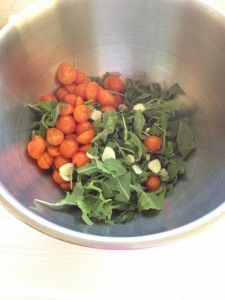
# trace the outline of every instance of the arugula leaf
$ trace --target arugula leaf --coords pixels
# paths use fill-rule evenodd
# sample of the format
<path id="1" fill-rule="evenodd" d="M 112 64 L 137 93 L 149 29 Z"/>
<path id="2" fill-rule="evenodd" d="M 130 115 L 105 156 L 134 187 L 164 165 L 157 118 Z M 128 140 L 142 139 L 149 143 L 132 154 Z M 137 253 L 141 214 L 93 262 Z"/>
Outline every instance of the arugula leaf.
<path id="1" fill-rule="evenodd" d="M 187 122 L 187 119 L 183 119 L 179 124 L 177 138 L 177 142 L 179 151 L 184 159 L 189 155 L 191 151 L 195 149 L 195 144 L 192 131 L 190 127 Z"/>
<path id="2" fill-rule="evenodd" d="M 146 124 L 146 121 L 144 116 L 141 110 L 136 110 L 134 116 L 134 132 L 141 140 L 143 137 L 143 133 L 142 133 L 144 125 Z"/>
<path id="3" fill-rule="evenodd" d="M 164 99 L 167 100 L 168 100 L 175 97 L 180 94 L 184 95 L 185 94 L 184 92 L 178 83 L 173 84 L 168 90 L 167 90 L 163 96 Z"/>
<path id="4" fill-rule="evenodd" d="M 130 199 L 130 187 L 131 175 L 132 174 L 128 173 L 125 175 L 110 179 L 107 181 L 108 185 L 110 185 L 112 190 L 117 191 L 118 193 L 115 198 L 117 201 L 122 202 L 128 203 Z"/>
<path id="5" fill-rule="evenodd" d="M 31 127 L 33 129 L 32 134 L 33 135 L 37 134 L 40 135 L 45 138 L 46 136 L 47 129 L 50 127 L 54 127 L 55 124 L 60 113 L 61 106 L 62 107 L 66 107 L 68 105 L 65 103 L 59 102 L 56 100 L 52 101 L 42 102 L 38 102 L 35 104 L 28 104 L 29 108 L 37 113 L 38 113 L 40 120 L 33 123 Z"/>
<path id="6" fill-rule="evenodd" d="M 101 140 L 104 142 L 106 142 L 108 135 L 109 135 L 114 132 L 118 117 L 116 113 L 112 110 L 113 111 L 109 111 L 103 114 L 103 117 L 102 128 L 104 128 L 103 130 L 96 135 L 92 141 L 94 143 L 95 143 L 100 140 Z"/>
<path id="7" fill-rule="evenodd" d="M 138 199 L 138 211 L 141 212 L 144 210 L 154 209 L 157 210 L 161 210 L 163 206 L 165 197 L 165 193 L 166 191 L 165 189 L 158 195 L 153 192 L 143 192 L 139 198 Z"/>

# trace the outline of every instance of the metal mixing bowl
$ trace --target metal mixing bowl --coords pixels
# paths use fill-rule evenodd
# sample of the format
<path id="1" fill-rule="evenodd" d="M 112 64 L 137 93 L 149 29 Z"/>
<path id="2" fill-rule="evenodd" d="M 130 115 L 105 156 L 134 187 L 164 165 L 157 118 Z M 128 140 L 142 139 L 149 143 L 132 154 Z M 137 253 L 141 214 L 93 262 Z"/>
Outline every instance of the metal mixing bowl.
<path id="1" fill-rule="evenodd" d="M 107 0 L 62 0 L 60 1 L 48 1 L 21 14 L 15 22 L 5 27 L 0 33 L 0 120 L 1 124 L 0 137 L 0 190 L 2 204 L 16 216 L 31 226 L 51 236 L 70 242 L 93 247 L 118 248 L 136 248 L 162 244 L 199 230 L 225 213 L 225 161 L 224 157 L 225 141 L 224 135 L 225 123 L 225 16 L 201 1 L 183 0 Z M 47 175 L 37 169 L 26 154 L 26 143 L 30 136 L 30 127 L 33 115 L 26 107 L 27 102 L 36 101 L 40 93 L 53 91 L 57 85 L 54 79 L 57 66 L 64 61 L 75 63 L 77 67 L 90 75 L 100 75 L 108 71 L 117 71 L 127 77 L 160 82 L 167 85 L 178 82 L 186 93 L 184 100 L 187 104 L 197 146 L 195 153 L 188 159 L 186 176 L 178 183 L 172 196 L 168 197 L 161 213 L 150 217 L 141 217 L 127 224 L 85 226 L 80 221 L 80 213 L 75 211 L 71 214 L 34 204 L 34 198 L 49 200 L 58 199 L 62 196 Z"/>

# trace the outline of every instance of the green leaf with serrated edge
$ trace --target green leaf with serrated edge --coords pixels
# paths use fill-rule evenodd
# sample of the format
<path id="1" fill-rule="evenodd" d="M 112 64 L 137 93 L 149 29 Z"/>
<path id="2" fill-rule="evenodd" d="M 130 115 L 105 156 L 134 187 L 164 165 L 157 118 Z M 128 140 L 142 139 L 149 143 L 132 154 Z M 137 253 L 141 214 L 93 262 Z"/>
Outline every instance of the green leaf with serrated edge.
<path id="1" fill-rule="evenodd" d="M 83 198 L 84 192 L 84 191 L 83 187 L 81 183 L 77 183 L 72 192 L 71 193 L 67 192 L 65 198 L 56 202 L 49 202 L 38 199 L 35 199 L 35 201 L 43 204 L 49 206 L 57 206 L 70 205 L 74 205 L 76 206 L 78 200 Z"/>
<path id="2" fill-rule="evenodd" d="M 146 121 L 143 114 L 141 110 L 136 110 L 134 116 L 134 122 L 133 126 L 134 128 L 134 132 L 139 138 L 143 138 L 143 133 L 142 133 L 144 125 L 146 124 Z"/>
<path id="3" fill-rule="evenodd" d="M 179 151 L 184 159 L 188 156 L 191 151 L 195 149 L 195 144 L 192 131 L 190 126 L 188 125 L 187 120 L 185 120 L 183 119 L 179 124 L 178 132 L 177 137 L 177 142 Z"/>

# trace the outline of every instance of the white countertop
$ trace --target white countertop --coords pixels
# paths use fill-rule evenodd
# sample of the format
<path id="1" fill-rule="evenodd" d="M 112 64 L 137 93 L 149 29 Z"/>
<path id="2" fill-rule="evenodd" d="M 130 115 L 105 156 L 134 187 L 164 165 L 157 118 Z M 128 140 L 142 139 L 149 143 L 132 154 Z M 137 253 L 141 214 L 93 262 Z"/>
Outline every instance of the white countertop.
<path id="1" fill-rule="evenodd" d="M 78 246 L 54 239 L 39 232 L 17 219 L 0 205 L 0 299 L 6 300 L 13 299 L 30 300 L 49 299 L 53 300 L 88 299 L 105 299 L 113 295 L 112 299 L 151 299 L 156 300 L 160 299 L 173 300 L 215 300 L 225 300 L 224 280 L 225 276 L 225 217 L 221 219 L 202 232 L 168 245 L 138 250 L 104 250 L 94 249 Z"/>
<path id="2" fill-rule="evenodd" d="M 156 300 L 160 299 L 171 300 L 225 300 L 224 280 L 225 276 L 225 216 L 202 232 L 192 236 L 164 246 L 137 250 L 103 250 L 87 248 L 71 244 L 52 238 L 37 231 L 16 218 L 0 206 L 0 299 L 5 300 L 17 299 L 22 300 L 37 300 L 104 299 L 151 299 Z M 225 8 L 225 0 L 215 0 L 215 4 Z"/>

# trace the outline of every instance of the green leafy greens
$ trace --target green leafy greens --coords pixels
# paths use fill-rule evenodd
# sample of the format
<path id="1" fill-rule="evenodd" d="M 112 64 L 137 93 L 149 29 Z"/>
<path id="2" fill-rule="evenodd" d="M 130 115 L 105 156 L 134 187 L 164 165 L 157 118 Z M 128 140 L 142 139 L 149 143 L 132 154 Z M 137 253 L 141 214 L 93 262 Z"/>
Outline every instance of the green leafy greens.
<path id="1" fill-rule="evenodd" d="M 61 206 L 68 205 L 78 207 L 81 211 L 83 221 L 90 226 L 97 221 L 111 224 L 130 221 L 144 211 L 154 210 L 158 211 L 162 209 L 166 196 L 172 193 L 174 186 L 181 175 L 185 173 L 185 160 L 195 148 L 195 144 L 191 128 L 186 117 L 178 118 L 177 112 L 186 110 L 183 102 L 176 96 L 185 94 L 177 83 L 164 91 L 159 84 L 155 83 L 145 85 L 127 78 L 123 93 L 125 105 L 121 108 L 103 113 L 101 119 L 93 122 L 96 134 L 93 140 L 93 146 L 88 153 L 93 156 L 92 161 L 84 166 L 76 169 L 73 174 L 73 179 L 77 182 L 72 192 L 67 192 L 65 198 L 54 203 L 36 199 L 40 203 L 50 206 Z M 154 174 L 148 168 L 147 151 L 143 143 L 144 139 L 150 134 L 161 137 L 163 144 L 160 150 L 151 154 L 151 160 L 156 159 L 160 160 L 162 168 L 159 174 L 162 183 L 158 191 L 150 192 L 145 188 L 144 183 L 149 175 Z M 38 112 L 42 119 L 34 124 L 35 133 L 44 131 L 49 126 L 53 126 L 57 119 L 60 106 L 57 102 L 33 105 L 30 107 Z M 116 158 L 110 158 L 103 161 L 101 157 L 106 145 L 114 150 Z M 135 173 L 132 163 L 127 159 L 129 155 L 133 157 L 135 165 L 142 171 Z M 133 109 L 134 105 L 141 103 L 146 107 L 144 111 Z M 103 82 L 102 78 L 91 78 L 100 84 Z"/>

